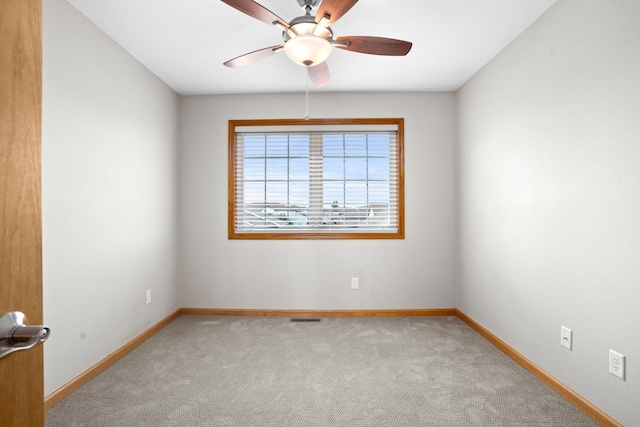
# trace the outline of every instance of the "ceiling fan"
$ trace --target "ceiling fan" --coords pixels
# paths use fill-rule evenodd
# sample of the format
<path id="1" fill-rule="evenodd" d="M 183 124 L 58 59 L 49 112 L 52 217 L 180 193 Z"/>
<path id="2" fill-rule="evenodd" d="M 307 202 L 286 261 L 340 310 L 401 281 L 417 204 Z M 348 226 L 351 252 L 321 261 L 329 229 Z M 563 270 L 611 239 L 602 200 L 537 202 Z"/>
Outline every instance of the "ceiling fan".
<path id="1" fill-rule="evenodd" d="M 268 47 L 239 56 L 224 63 L 224 65 L 233 68 L 253 63 L 284 51 L 291 60 L 300 65 L 307 67 L 310 80 L 318 88 L 330 83 L 330 71 L 325 61 L 330 55 L 334 46 L 341 49 L 367 54 L 393 56 L 402 56 L 407 54 L 412 46 L 411 42 L 387 38 L 363 36 L 350 36 L 334 38 L 330 25 L 335 22 L 353 7 L 358 0 L 296 0 L 305 11 L 305 15 L 297 17 L 288 23 L 263 6 L 252 0 L 222 0 L 223 2 L 248 15 L 265 23 L 282 29 L 284 44 Z M 314 18 L 310 12 L 320 3 Z"/>

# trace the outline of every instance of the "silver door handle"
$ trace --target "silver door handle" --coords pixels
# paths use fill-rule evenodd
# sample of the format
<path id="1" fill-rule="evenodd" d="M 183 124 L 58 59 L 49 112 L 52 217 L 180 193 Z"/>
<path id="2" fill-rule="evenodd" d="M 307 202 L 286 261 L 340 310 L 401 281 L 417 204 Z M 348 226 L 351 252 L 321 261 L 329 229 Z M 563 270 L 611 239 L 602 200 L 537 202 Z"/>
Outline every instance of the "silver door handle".
<path id="1" fill-rule="evenodd" d="M 28 349 L 34 347 L 39 343 L 47 340 L 50 334 L 50 329 L 46 326 L 28 326 L 24 325 L 25 315 L 21 312 L 12 312 L 6 313 L 0 317 L 0 358 L 16 351 Z"/>

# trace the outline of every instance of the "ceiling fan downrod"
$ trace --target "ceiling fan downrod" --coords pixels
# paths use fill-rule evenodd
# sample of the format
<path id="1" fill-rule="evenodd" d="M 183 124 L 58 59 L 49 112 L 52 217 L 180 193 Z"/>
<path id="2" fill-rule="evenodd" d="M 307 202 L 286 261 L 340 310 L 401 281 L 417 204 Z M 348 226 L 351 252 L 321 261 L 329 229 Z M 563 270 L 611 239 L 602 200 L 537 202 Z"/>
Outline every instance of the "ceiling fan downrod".
<path id="1" fill-rule="evenodd" d="M 297 4 L 298 3 L 300 7 L 304 9 L 306 14 L 309 15 L 311 14 L 311 10 L 319 3 L 319 0 L 297 0 Z"/>

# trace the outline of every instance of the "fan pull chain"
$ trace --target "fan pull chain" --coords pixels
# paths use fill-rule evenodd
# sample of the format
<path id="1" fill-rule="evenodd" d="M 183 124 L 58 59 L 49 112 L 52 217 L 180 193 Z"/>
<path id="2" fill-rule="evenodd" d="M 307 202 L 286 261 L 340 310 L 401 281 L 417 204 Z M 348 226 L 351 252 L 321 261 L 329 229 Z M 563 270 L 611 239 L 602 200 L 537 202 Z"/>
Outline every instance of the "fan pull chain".
<path id="1" fill-rule="evenodd" d="M 307 80 L 307 82 L 305 92 L 305 113 L 304 120 L 308 120 L 310 119 L 309 102 L 309 84 Z"/>

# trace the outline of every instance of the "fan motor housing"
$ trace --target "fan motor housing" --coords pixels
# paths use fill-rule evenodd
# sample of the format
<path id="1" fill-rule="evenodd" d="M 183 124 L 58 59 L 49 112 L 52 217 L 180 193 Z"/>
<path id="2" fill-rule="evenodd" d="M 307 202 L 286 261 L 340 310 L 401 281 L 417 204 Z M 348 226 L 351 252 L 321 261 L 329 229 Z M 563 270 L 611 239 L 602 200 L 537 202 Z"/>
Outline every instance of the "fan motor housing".
<path id="1" fill-rule="evenodd" d="M 316 23 L 314 17 L 308 15 L 304 15 L 293 19 L 289 24 L 290 26 L 288 30 L 283 31 L 283 38 L 285 42 L 296 36 L 309 35 L 313 35 L 329 41 L 333 39 L 333 33 L 330 27 L 325 27 Z"/>

